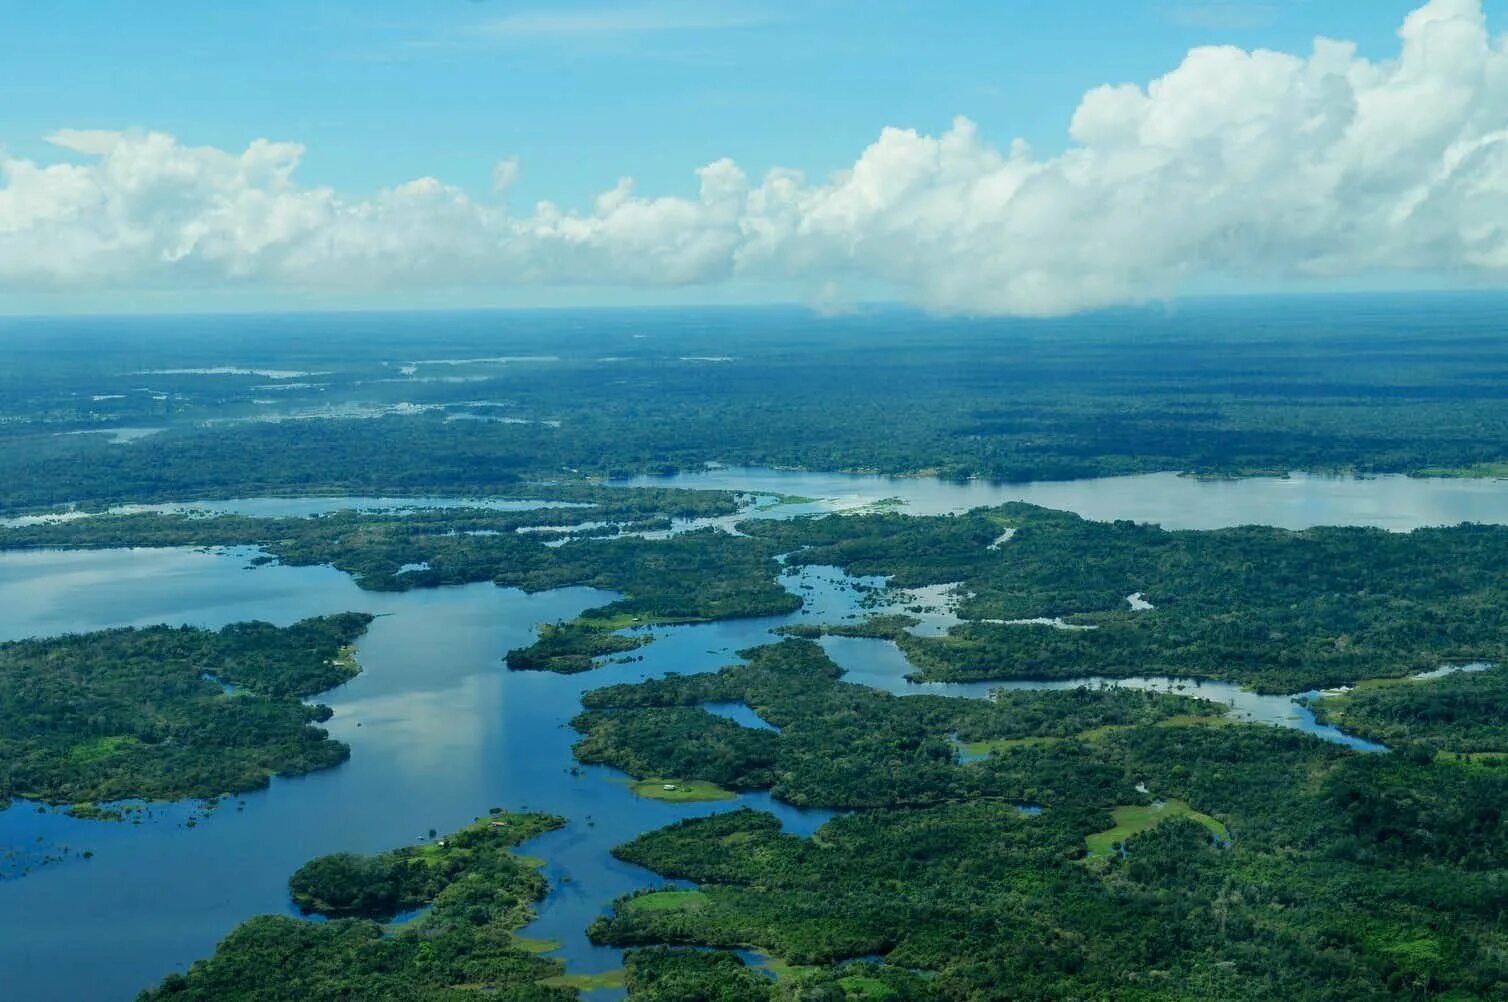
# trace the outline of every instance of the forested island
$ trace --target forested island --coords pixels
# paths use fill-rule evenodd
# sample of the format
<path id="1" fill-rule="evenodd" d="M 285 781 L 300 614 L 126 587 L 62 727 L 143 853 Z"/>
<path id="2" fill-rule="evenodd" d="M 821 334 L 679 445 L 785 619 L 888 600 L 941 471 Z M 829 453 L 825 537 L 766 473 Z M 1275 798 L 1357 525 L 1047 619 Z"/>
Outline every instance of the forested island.
<path id="1" fill-rule="evenodd" d="M 548 885 L 528 862 L 511 852 L 518 844 L 565 823 L 556 816 L 495 813 L 462 830 L 420 846 L 364 857 L 346 855 L 316 859 L 299 870 L 290 882 L 294 898 L 307 911 L 331 919 L 322 923 L 273 914 L 251 919 L 230 934 L 212 956 L 139 996 L 141 1001 L 242 999 L 263 1002 L 332 1002 L 355 999 L 421 1000 L 493 998 L 519 1002 L 563 1002 L 579 997 L 562 975 L 561 963 L 537 956 L 513 932 L 528 921 Z M 425 907 L 421 915 L 397 926 L 383 926 L 402 911 Z"/>
<path id="2" fill-rule="evenodd" d="M 62 805 L 86 805 L 128 799 L 165 800 L 214 797 L 264 787 L 273 775 L 298 775 L 340 764 L 350 751 L 315 725 L 329 718 L 329 708 L 302 701 L 353 677 L 360 671 L 349 647 L 370 623 L 370 616 L 352 613 L 308 620 L 283 628 L 260 622 L 233 624 L 218 631 L 166 626 L 108 631 L 0 644 L 0 808 L 16 797 Z"/>

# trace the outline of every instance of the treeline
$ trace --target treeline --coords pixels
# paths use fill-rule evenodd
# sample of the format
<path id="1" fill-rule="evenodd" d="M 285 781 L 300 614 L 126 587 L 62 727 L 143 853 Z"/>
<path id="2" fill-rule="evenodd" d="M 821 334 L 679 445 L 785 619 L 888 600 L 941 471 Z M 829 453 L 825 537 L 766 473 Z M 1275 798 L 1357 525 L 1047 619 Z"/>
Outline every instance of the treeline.
<path id="1" fill-rule="evenodd" d="M 267 341 L 262 330 L 208 349 L 214 330 L 176 338 L 160 329 L 131 331 L 118 342 L 55 332 L 26 352 L 8 331 L 8 367 L 0 376 L 0 510 L 57 504 L 300 491 L 490 491 L 526 480 L 700 468 L 705 461 L 1015 480 L 1059 479 L 1162 470 L 1232 473 L 1351 469 L 1379 472 L 1459 470 L 1504 459 L 1508 414 L 1499 377 L 1508 359 L 1500 337 L 1501 303 L 1459 300 L 1431 303 L 1392 301 L 1385 311 L 1353 302 L 1181 307 L 1178 315 L 1127 313 L 1057 322 L 935 320 L 906 312 L 839 319 L 755 312 L 483 319 L 454 316 L 403 339 L 409 357 L 549 355 L 543 364 L 445 366 L 460 383 L 400 378 L 388 335 L 407 319 L 383 317 L 340 333 L 324 320 L 301 340 Z M 137 370 L 244 361 L 249 354 L 278 368 L 306 368 L 320 375 L 283 381 L 276 405 L 266 406 L 268 376 L 143 375 Z M 133 425 L 172 429 L 121 448 L 97 436 L 54 433 Z M 417 407 L 438 408 L 423 414 L 340 420 L 339 415 Z M 489 336 L 457 346 L 453 328 L 488 324 Z M 323 420 L 268 422 L 257 418 L 302 410 Z M 461 413 L 495 420 L 446 420 Z"/>
<path id="2" fill-rule="evenodd" d="M 329 718 L 329 707 L 304 704 L 301 699 L 346 681 L 360 670 L 346 648 L 367 629 L 371 616 L 350 613 L 307 620 L 282 629 L 266 623 L 238 623 L 217 631 L 165 626 L 117 630 L 0 644 L 0 805 L 18 797 L 62 804 L 134 799 L 206 798 L 263 787 L 272 775 L 298 775 L 344 762 L 350 751 L 314 724 Z"/>

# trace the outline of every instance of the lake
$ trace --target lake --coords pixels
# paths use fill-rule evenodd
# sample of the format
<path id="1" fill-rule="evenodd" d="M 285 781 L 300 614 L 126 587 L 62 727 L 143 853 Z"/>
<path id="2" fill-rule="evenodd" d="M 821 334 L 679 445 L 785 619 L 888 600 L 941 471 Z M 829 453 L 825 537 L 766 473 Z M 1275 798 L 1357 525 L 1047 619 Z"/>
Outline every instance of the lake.
<path id="1" fill-rule="evenodd" d="M 250 567 L 254 549 L 0 552 L 0 639 L 166 622 L 212 627 L 255 618 L 279 623 L 348 610 L 379 614 L 356 648 L 364 673 L 321 698 L 336 710 L 328 729 L 354 749 L 348 764 L 226 801 L 211 813 L 193 804 L 155 805 L 140 825 L 85 822 L 21 803 L 0 814 L 0 852 L 12 852 L 12 879 L 0 879 L 0 963 L 7 996 L 23 999 L 122 999 L 204 955 L 238 922 L 256 913 L 289 911 L 285 880 L 305 860 L 334 851 L 372 852 L 410 843 L 430 829 L 453 830 L 492 807 L 560 813 L 570 824 L 531 843 L 526 851 L 546 857 L 552 891 L 525 935 L 560 940 L 571 972 L 593 972 L 619 967 L 620 951 L 591 946 L 583 931 L 614 897 L 659 879 L 610 857 L 611 846 L 675 820 L 746 805 L 774 812 L 789 831 L 808 835 L 832 813 L 797 810 L 762 794 L 707 804 L 670 804 L 634 797 L 620 773 L 595 766 L 573 772 L 571 720 L 584 690 L 674 672 L 709 671 L 733 661 L 738 649 L 769 641 L 772 626 L 860 617 L 856 582 L 829 567 L 782 579 L 807 605 L 796 615 L 657 629 L 643 660 L 576 676 L 506 671 L 501 656 L 533 640 L 536 624 L 564 619 L 615 596 L 579 587 L 532 595 L 484 584 L 396 593 L 367 593 L 332 568 Z M 1491 481 L 1318 478 L 1206 481 L 1161 475 L 1014 487 L 754 470 L 717 470 L 643 482 L 801 496 L 817 500 L 767 510 L 766 517 L 855 508 L 900 496 L 910 512 L 934 513 L 1017 499 L 1066 508 L 1097 518 L 1131 518 L 1190 528 L 1242 523 L 1378 525 L 1393 529 L 1470 520 L 1508 523 L 1508 484 Z M 915 686 L 903 680 L 910 667 L 891 643 L 834 638 L 823 642 L 852 680 L 898 693 L 937 692 L 976 697 L 1013 683 Z M 1257 697 L 1230 686 L 1151 679 L 1122 683 L 1184 690 L 1230 703 L 1239 715 L 1357 745 L 1349 736 L 1319 726 L 1288 697 Z M 302 505 L 250 498 L 214 507 L 268 514 L 332 510 L 338 499 Z M 358 506 L 402 507 L 413 499 L 360 499 Z M 746 710 L 724 706 L 717 711 L 738 719 Z"/>

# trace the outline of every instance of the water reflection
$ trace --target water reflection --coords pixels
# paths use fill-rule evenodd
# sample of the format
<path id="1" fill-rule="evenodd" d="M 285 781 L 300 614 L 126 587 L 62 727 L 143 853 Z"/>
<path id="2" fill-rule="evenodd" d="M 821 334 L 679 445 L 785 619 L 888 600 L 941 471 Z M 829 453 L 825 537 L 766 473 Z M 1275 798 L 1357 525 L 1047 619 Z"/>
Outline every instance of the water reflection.
<path id="1" fill-rule="evenodd" d="M 572 971 L 616 968 L 620 954 L 588 943 L 583 930 L 613 897 L 659 880 L 610 856 L 612 845 L 678 819 L 748 805 L 774 812 L 793 833 L 810 834 L 831 813 L 797 810 L 759 794 L 714 804 L 670 804 L 636 797 L 611 769 L 572 769 L 570 721 L 585 689 L 660 675 L 716 670 L 741 649 L 769 641 L 769 628 L 792 622 L 849 622 L 888 607 L 875 601 L 882 579 L 852 579 L 831 568 L 811 568 L 782 580 L 807 603 L 796 615 L 658 629 L 642 660 L 572 677 L 505 671 L 500 655 L 533 639 L 535 624 L 566 619 L 614 596 L 582 587 L 530 596 L 484 584 L 392 594 L 363 592 L 343 573 L 324 567 L 249 566 L 253 549 L 0 552 L 0 639 L 166 622 L 214 627 L 254 618 L 285 624 L 307 616 L 351 610 L 380 614 L 357 648 L 364 674 L 322 698 L 337 710 L 329 729 L 354 747 L 350 763 L 240 798 L 197 820 L 195 805 L 156 805 L 137 825 L 84 822 L 21 805 L 0 813 L 0 852 L 24 846 L 28 861 L 63 856 L 20 879 L 0 880 L 0 962 L 8 995 L 25 999 L 130 998 L 136 990 L 206 954 L 236 923 L 253 914 L 288 910 L 285 879 L 308 858 L 333 851 L 372 852 L 411 842 L 418 833 L 456 828 L 493 806 L 558 812 L 570 821 L 529 848 L 548 858 L 553 890 L 527 935 L 561 940 Z M 1165 475 L 1011 487 L 766 471 L 725 470 L 645 482 L 821 498 L 760 511 L 770 517 L 851 508 L 903 496 L 910 512 L 930 514 L 1019 499 L 1103 518 L 1131 518 L 1195 529 L 1252 521 L 1295 527 L 1331 522 L 1403 528 L 1468 520 L 1508 522 L 1508 488 L 1496 482 L 1311 477 L 1210 483 Z M 854 681 L 901 694 L 924 692 L 979 697 L 996 688 L 1038 687 L 1041 683 L 911 684 L 901 651 L 885 641 L 830 638 L 823 644 Z M 1292 697 L 1262 697 L 1219 683 L 1133 678 L 1115 684 L 1182 691 L 1224 702 L 1241 718 L 1294 728 L 1360 749 L 1368 744 L 1320 725 Z M 309 514 L 345 507 L 408 507 L 417 499 L 322 499 L 239 500 L 205 507 L 270 515 Z M 928 606 L 926 630 L 946 628 L 948 595 L 939 589 L 907 599 Z M 418 499 L 432 504 L 475 504 L 457 499 Z M 1091 679 L 1045 684 L 1066 688 Z"/>

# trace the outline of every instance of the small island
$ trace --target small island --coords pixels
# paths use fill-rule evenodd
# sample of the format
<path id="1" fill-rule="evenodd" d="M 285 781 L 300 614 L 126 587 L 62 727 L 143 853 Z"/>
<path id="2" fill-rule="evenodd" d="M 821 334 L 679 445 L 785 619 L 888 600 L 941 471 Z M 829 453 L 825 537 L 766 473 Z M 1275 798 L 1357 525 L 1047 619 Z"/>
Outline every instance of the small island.
<path id="1" fill-rule="evenodd" d="M 317 725 L 330 717 L 329 707 L 304 703 L 304 698 L 349 680 L 359 672 L 351 646 L 372 620 L 366 614 L 349 613 L 310 619 L 282 628 L 260 622 L 233 624 L 219 631 L 167 626 L 113 630 L 0 644 L 0 808 L 17 798 L 55 805 L 86 805 L 79 815 L 100 818 L 119 816 L 91 805 L 129 799 L 168 800 L 215 797 L 264 787 L 274 775 L 299 775 L 345 762 L 350 750 Z"/>

